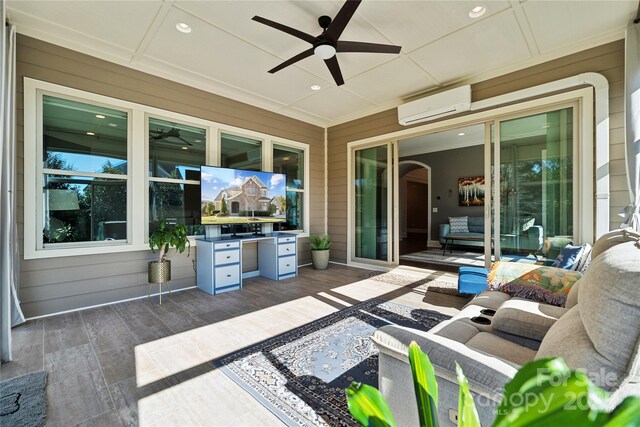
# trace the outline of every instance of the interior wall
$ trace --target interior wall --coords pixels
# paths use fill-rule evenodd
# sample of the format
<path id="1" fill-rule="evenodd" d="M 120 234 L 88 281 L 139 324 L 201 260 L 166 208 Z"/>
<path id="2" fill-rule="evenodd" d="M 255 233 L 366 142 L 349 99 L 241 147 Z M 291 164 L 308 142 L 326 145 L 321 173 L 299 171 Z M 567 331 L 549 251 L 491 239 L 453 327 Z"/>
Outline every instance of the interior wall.
<path id="1" fill-rule="evenodd" d="M 624 162 L 625 141 L 624 132 L 624 40 L 620 40 L 518 71 L 481 82 L 472 84 L 472 100 L 477 101 L 587 72 L 597 72 L 606 77 L 609 83 L 609 108 L 610 144 L 609 148 L 610 198 L 610 229 L 618 228 L 620 222 L 617 215 L 618 211 L 629 203 L 629 195 Z M 397 115 L 397 109 L 393 108 L 382 112 L 334 126 L 328 129 L 328 231 L 334 243 L 331 252 L 332 260 L 338 262 L 347 262 L 347 163 L 347 143 L 412 128 L 399 125 Z"/>
<path id="2" fill-rule="evenodd" d="M 18 211 L 20 244 L 22 257 L 24 220 L 23 163 L 23 78 L 28 77 L 128 101 L 146 105 L 309 144 L 311 157 L 308 186 L 310 198 L 310 233 L 324 232 L 324 160 L 324 129 L 307 123 L 118 65 L 18 34 L 17 49 Z M 31 317 L 146 295 L 147 289 L 147 261 L 156 257 L 149 251 L 29 260 L 21 259 L 20 297 L 25 315 Z M 190 256 L 171 254 L 173 279 L 172 288 L 177 289 L 196 285 L 192 261 L 198 257 L 193 247 Z M 299 239 L 299 264 L 310 263 L 310 253 L 305 239 Z M 247 253 L 246 265 L 256 265 L 255 254 Z"/>
<path id="3" fill-rule="evenodd" d="M 431 216 L 431 240 L 439 240 L 439 224 L 448 223 L 448 217 L 455 216 L 484 216 L 483 207 L 479 206 L 459 206 L 458 199 L 458 178 L 484 176 L 484 145 L 478 145 L 456 149 L 399 158 L 400 161 L 413 160 L 423 163 L 431 167 L 431 205 L 432 211 Z M 434 208 L 438 208 L 438 212 L 433 212 Z"/>

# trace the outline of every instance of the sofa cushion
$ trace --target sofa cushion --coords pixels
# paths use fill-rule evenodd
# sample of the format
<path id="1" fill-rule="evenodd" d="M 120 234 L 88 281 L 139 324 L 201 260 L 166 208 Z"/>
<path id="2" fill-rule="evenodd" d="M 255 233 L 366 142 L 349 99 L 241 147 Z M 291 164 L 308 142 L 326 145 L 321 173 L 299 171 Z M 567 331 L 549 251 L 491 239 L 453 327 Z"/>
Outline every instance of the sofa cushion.
<path id="1" fill-rule="evenodd" d="M 469 233 L 468 224 L 468 216 L 461 216 L 459 217 L 449 217 L 450 229 L 450 234 L 463 233 Z"/>
<path id="2" fill-rule="evenodd" d="M 584 327 L 596 350 L 618 369 L 626 369 L 640 340 L 640 242 L 631 241 L 614 246 L 602 253 L 594 259 L 583 278 L 578 296 L 578 305 Z"/>
<path id="3" fill-rule="evenodd" d="M 567 298 L 564 308 L 569 309 L 576 305 L 578 303 L 578 299 L 579 289 L 581 282 L 582 278 L 581 278 L 573 284 L 567 296 Z"/>
<path id="4" fill-rule="evenodd" d="M 501 291 L 511 295 L 559 306 L 563 306 L 571 286 L 581 277 L 581 273 L 552 267 L 540 266 L 532 264 L 505 262 L 497 261 L 492 265 L 488 277 L 488 289 Z"/>
<path id="5" fill-rule="evenodd" d="M 518 365 L 522 365 L 535 359 L 536 351 L 517 344 L 488 332 L 480 332 L 465 344 L 471 348 L 496 357 L 509 361 Z"/>
<path id="6" fill-rule="evenodd" d="M 591 258 L 592 260 L 598 257 L 602 253 L 612 247 L 625 242 L 638 240 L 640 238 L 640 234 L 629 228 L 625 229 L 620 229 L 611 231 L 601 236 L 594 244 L 591 253 Z"/>
<path id="7" fill-rule="evenodd" d="M 468 217 L 468 226 L 469 232 L 474 233 L 480 233 L 480 234 L 484 233 L 484 217 L 477 217 L 472 216 Z"/>
<path id="8" fill-rule="evenodd" d="M 549 329 L 567 310 L 563 308 L 537 302 L 520 298 L 512 298 L 502 304 L 493 317 L 492 325 L 494 329 L 505 333 L 528 338 L 540 341 L 544 338 Z"/>
<path id="9" fill-rule="evenodd" d="M 497 310 L 503 303 L 511 298 L 511 296 L 505 293 L 497 291 L 487 291 L 482 292 L 475 297 L 468 303 L 466 304 L 464 308 L 471 306 L 478 306 L 482 308 Z"/>
<path id="10" fill-rule="evenodd" d="M 618 364 L 614 364 L 597 351 L 585 329 L 581 317 L 581 308 L 578 304 L 572 308 L 553 325 L 543 340 L 535 358 L 562 357 L 571 369 L 583 369 L 598 386 L 610 389 L 615 388 L 624 373 L 624 369 L 620 368 Z"/>

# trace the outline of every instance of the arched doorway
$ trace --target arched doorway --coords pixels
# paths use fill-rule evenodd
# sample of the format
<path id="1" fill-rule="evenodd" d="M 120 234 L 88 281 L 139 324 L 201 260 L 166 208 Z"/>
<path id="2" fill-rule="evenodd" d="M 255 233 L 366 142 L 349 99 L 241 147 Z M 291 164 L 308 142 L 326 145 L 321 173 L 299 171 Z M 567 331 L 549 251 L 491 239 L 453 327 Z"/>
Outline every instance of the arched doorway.
<path id="1" fill-rule="evenodd" d="M 419 250 L 426 250 L 431 237 L 431 167 L 424 163 L 413 160 L 405 160 L 398 163 L 399 191 L 399 234 L 403 240 L 410 245 L 418 244 L 422 246 Z"/>

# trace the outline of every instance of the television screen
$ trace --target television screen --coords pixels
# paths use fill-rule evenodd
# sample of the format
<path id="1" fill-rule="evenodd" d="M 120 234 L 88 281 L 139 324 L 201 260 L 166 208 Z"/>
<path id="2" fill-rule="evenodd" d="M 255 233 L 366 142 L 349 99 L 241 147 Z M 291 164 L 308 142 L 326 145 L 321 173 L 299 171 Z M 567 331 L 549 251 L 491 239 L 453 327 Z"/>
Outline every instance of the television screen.
<path id="1" fill-rule="evenodd" d="M 286 222 L 286 176 L 281 174 L 206 166 L 201 166 L 201 224 L 207 225 Z"/>

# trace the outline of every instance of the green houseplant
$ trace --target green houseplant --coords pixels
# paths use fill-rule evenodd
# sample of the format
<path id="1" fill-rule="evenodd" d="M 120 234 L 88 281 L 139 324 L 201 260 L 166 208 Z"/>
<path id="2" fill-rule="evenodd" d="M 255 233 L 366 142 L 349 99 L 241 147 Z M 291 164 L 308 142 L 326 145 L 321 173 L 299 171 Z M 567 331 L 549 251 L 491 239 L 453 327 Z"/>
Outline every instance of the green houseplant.
<path id="1" fill-rule="evenodd" d="M 161 288 L 163 283 L 167 283 L 170 293 L 171 290 L 169 282 L 171 279 L 171 261 L 166 259 L 169 248 L 175 248 L 178 253 L 183 253 L 187 248 L 187 256 L 190 256 L 190 243 L 187 236 L 186 227 L 182 224 L 177 224 L 172 227 L 168 227 L 165 221 L 161 221 L 158 227 L 149 235 L 149 246 L 153 254 L 159 249 L 159 256 L 158 260 L 148 262 L 148 280 L 150 287 L 155 284 L 159 285 L 160 304 L 162 300 L 162 295 Z"/>
<path id="2" fill-rule="evenodd" d="M 504 394 L 493 423 L 493 427 L 548 426 L 594 426 L 615 427 L 640 425 L 640 397 L 633 396 L 625 398 L 611 413 L 604 410 L 608 393 L 593 384 L 586 373 L 569 369 L 561 358 L 535 360 L 523 366 L 504 388 Z M 434 369 L 428 357 L 413 341 L 408 350 L 420 423 L 421 427 L 438 426 L 437 410 L 438 400 L 438 389 Z M 357 422 L 364 426 L 387 427 L 396 425 L 392 414 L 383 396 L 376 388 L 353 382 L 346 390 L 349 411 Z M 480 427 L 479 417 L 470 391 L 468 382 L 461 369 L 456 362 L 456 376 L 460 386 L 458 408 L 458 425 L 462 427 Z"/>
<path id="3" fill-rule="evenodd" d="M 323 235 L 311 234 L 308 239 L 308 243 L 311 250 L 313 267 L 319 270 L 323 270 L 327 268 L 329 260 L 329 250 L 331 245 L 331 241 L 329 235 Z"/>

